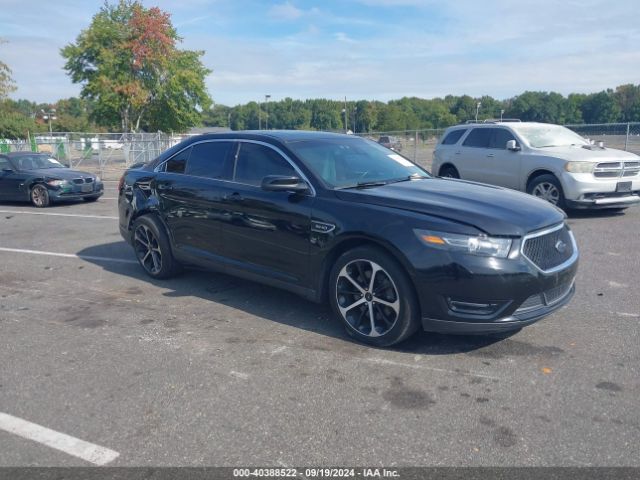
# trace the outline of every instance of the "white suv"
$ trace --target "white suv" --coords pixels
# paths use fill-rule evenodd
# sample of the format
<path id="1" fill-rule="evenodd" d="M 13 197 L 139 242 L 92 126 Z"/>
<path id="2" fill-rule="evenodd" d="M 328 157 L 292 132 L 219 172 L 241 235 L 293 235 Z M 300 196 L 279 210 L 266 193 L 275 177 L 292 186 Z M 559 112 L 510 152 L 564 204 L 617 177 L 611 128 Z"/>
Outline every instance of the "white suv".
<path id="1" fill-rule="evenodd" d="M 632 153 L 593 144 L 567 128 L 558 125 L 528 122 L 506 122 L 458 125 L 447 129 L 435 149 L 432 170 L 434 174 L 445 177 L 459 178 L 497 185 L 523 191 L 545 199 L 562 208 L 624 208 L 640 202 L 640 157 Z"/>

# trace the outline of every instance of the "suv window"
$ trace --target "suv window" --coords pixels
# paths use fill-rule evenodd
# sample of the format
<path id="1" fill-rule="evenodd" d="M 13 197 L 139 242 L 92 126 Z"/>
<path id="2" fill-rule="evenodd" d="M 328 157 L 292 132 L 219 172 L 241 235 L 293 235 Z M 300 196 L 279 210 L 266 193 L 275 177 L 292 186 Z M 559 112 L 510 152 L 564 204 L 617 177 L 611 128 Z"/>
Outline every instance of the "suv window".
<path id="1" fill-rule="evenodd" d="M 170 159 L 166 162 L 163 171 L 171 173 L 177 173 L 181 174 L 185 172 L 186 163 L 192 151 L 192 146 L 182 151 L 175 155 Z"/>
<path id="2" fill-rule="evenodd" d="M 222 142 L 205 142 L 197 144 L 192 147 L 192 151 L 188 159 L 185 173 L 191 175 L 212 178 L 222 178 L 226 159 L 233 145 L 232 141 L 224 141 Z"/>
<path id="3" fill-rule="evenodd" d="M 443 140 L 442 143 L 444 145 L 452 145 L 457 143 L 458 141 L 467 130 L 465 129 L 458 129 L 452 131 L 448 134 L 446 136 Z"/>
<path id="4" fill-rule="evenodd" d="M 471 131 L 463 143 L 463 146 L 481 148 L 489 148 L 490 140 L 495 129 L 489 128 L 476 128 L 471 130 Z"/>
<path id="5" fill-rule="evenodd" d="M 250 143 L 241 143 L 240 150 L 237 159 L 234 176 L 234 181 L 241 183 L 259 186 L 265 176 L 272 175 L 280 175 L 297 176 L 296 171 L 282 156 L 272 149 L 262 145 Z"/>
<path id="6" fill-rule="evenodd" d="M 489 145 L 489 148 L 502 149 L 506 149 L 506 143 L 511 140 L 516 140 L 513 134 L 509 130 L 502 128 L 498 128 L 494 129 L 491 129 L 494 133 L 491 138 Z"/>

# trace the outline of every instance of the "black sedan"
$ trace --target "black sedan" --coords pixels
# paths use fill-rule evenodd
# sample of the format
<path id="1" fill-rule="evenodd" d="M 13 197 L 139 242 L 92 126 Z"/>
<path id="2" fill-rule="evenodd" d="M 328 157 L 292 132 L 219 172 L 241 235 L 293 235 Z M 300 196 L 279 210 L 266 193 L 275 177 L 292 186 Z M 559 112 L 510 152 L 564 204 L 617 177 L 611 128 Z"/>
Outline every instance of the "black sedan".
<path id="1" fill-rule="evenodd" d="M 103 193 L 103 185 L 99 177 L 93 174 L 70 169 L 47 154 L 27 152 L 13 152 L 0 155 L 0 201 L 29 201 L 36 207 L 41 208 L 49 206 L 53 202 L 68 200 L 75 200 L 96 201 Z"/>
<path id="2" fill-rule="evenodd" d="M 325 133 L 284 131 L 280 132 L 237 132 L 193 137 L 169 149 L 150 164 L 125 172 L 119 186 L 119 225 L 122 236 L 132 244 L 140 264 L 151 277 L 162 279 L 176 274 L 183 265 L 196 265 L 284 288 L 319 302 L 327 301 L 350 335 L 364 342 L 386 347 L 404 340 L 421 327 L 431 332 L 476 333 L 517 330 L 538 320 L 568 303 L 573 295 L 578 255 L 577 245 L 561 211 L 542 200 L 515 191 L 458 180 L 436 178 L 402 156 L 368 140 L 351 136 Z"/>

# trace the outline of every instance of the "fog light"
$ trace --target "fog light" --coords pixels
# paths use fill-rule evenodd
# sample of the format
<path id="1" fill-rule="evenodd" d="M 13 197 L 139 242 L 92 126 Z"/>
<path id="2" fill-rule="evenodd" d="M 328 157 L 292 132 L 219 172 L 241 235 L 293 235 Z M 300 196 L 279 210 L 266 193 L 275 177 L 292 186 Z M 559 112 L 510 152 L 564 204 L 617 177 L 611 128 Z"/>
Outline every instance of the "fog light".
<path id="1" fill-rule="evenodd" d="M 480 302 L 472 302 L 453 299 L 451 297 L 447 297 L 447 302 L 450 310 L 456 313 L 471 315 L 490 315 L 496 313 L 499 309 L 501 305 L 500 303 L 492 302 L 488 303 Z"/>

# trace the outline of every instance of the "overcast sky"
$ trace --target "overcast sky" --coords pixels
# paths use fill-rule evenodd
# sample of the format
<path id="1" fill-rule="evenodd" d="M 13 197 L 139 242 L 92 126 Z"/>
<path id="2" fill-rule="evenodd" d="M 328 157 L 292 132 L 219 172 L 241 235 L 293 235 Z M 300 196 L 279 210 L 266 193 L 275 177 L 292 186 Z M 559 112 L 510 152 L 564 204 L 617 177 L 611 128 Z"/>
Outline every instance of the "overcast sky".
<path id="1" fill-rule="evenodd" d="M 640 83 L 640 17 L 637 0 L 335 0 L 313 1 L 203 0 L 144 0 L 145 7 L 158 6 L 169 12 L 183 42 L 182 48 L 205 50 L 204 63 L 214 72 L 206 81 L 215 103 L 230 105 L 263 99 L 269 93 L 273 101 L 285 98 L 379 99 L 384 101 L 405 96 L 429 98 L 448 94 L 480 96 L 486 94 L 502 99 L 529 90 L 551 90 L 566 94 L 572 92 L 593 92 L 625 83 Z M 73 85 L 65 73 L 59 50 L 87 27 L 103 2 L 90 0 L 1 0 L 0 35 L 10 43 L 0 45 L 0 59 L 10 66 L 19 89 L 11 96 L 45 103 L 80 94 L 80 85 Z"/>

